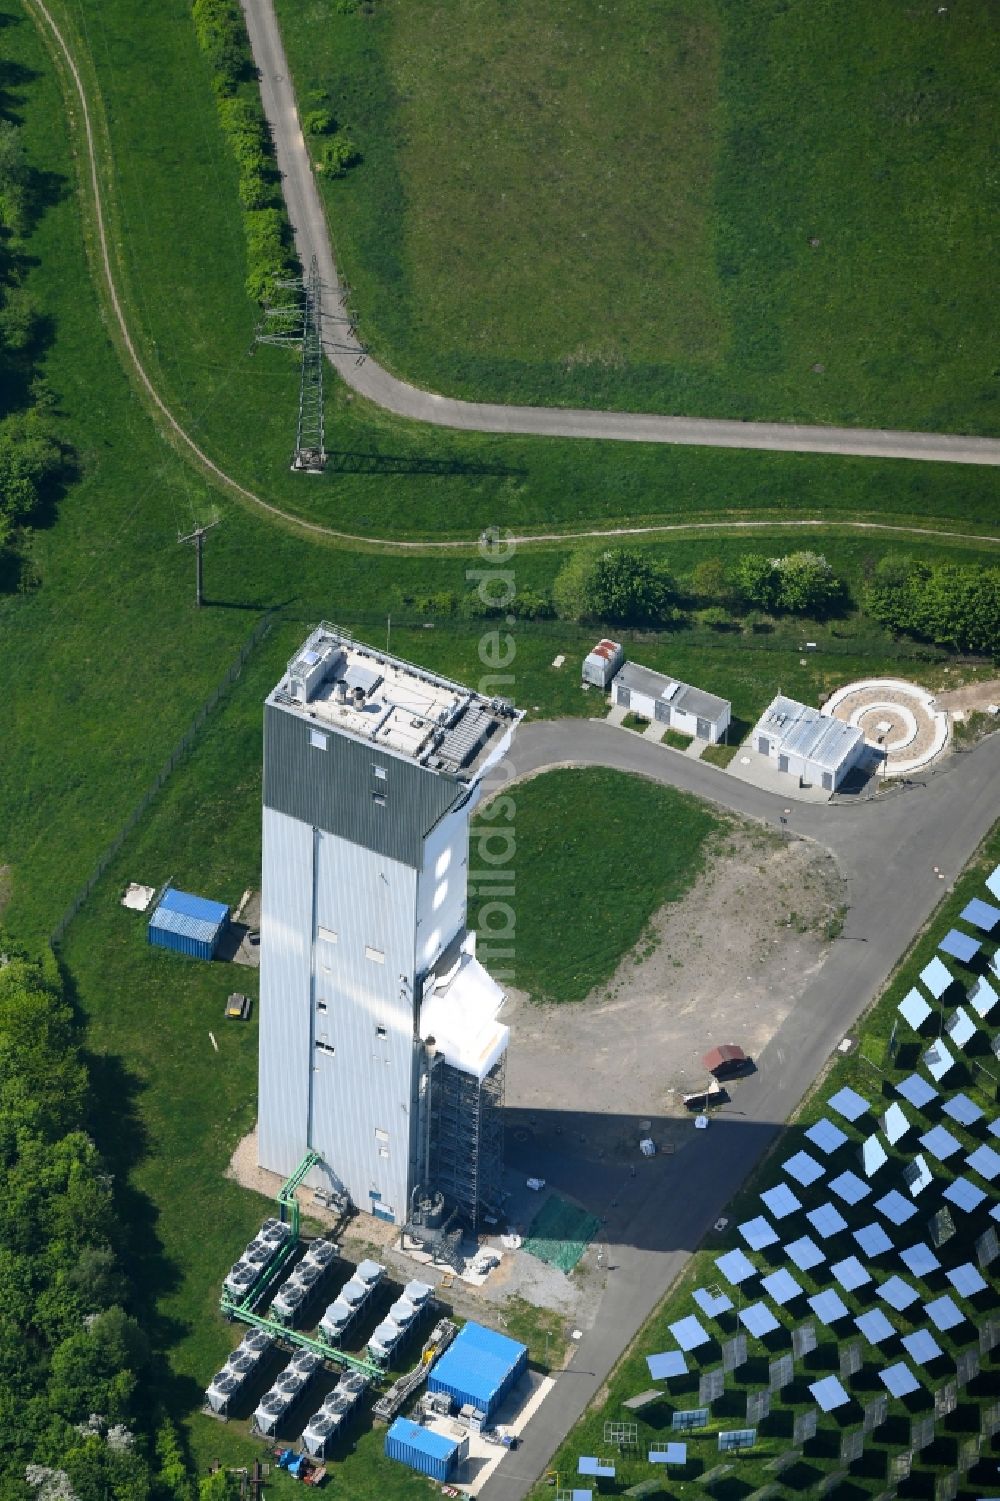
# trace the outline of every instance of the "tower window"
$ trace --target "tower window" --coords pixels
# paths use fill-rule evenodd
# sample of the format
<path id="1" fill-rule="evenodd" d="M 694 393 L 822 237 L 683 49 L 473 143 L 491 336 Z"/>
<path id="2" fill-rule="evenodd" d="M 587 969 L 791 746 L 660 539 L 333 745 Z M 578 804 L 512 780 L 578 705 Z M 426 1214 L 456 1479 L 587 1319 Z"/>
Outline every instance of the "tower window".
<path id="1" fill-rule="evenodd" d="M 385 964 L 385 956 L 383 951 L 366 944 L 365 949 L 365 957 L 370 961 L 380 964 Z"/>
<path id="2" fill-rule="evenodd" d="M 324 733 L 316 729 L 310 729 L 310 745 L 315 748 L 326 751 L 328 743 L 328 736 Z"/>
<path id="3" fill-rule="evenodd" d="M 319 940 L 328 943 L 337 943 L 338 937 L 336 932 L 319 925 L 317 935 Z"/>
<path id="4" fill-rule="evenodd" d="M 376 779 L 384 782 L 387 778 L 387 772 L 385 767 L 376 765 L 372 765 L 372 773 Z"/>
<path id="5" fill-rule="evenodd" d="M 386 795 L 382 792 L 372 792 L 372 801 L 378 806 L 383 808 L 386 804 Z"/>
<path id="6" fill-rule="evenodd" d="M 326 1000 L 317 1000 L 317 1011 L 322 1014 L 326 1014 L 328 1010 L 328 1006 Z"/>
<path id="7" fill-rule="evenodd" d="M 376 1025 L 376 1035 L 380 1038 L 385 1038 L 387 1035 L 387 1028 L 382 1025 Z"/>
<path id="8" fill-rule="evenodd" d="M 323 1041 L 317 1040 L 315 1044 L 317 1051 L 333 1056 L 336 1050 L 334 1045 L 328 1043 Z"/>

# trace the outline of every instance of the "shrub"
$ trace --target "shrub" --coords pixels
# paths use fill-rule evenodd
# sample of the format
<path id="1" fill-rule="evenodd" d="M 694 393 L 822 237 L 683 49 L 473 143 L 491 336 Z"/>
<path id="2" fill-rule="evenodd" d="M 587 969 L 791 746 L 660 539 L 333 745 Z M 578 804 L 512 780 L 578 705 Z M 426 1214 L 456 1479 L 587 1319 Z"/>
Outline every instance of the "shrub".
<path id="1" fill-rule="evenodd" d="M 668 606 L 673 588 L 672 581 L 663 569 L 643 552 L 615 546 L 601 551 L 582 549 L 572 554 L 555 579 L 553 591 L 556 612 L 560 618 L 576 621 L 599 620 L 614 624 L 651 624 L 661 621 Z"/>
<path id="2" fill-rule="evenodd" d="M 361 154 L 351 139 L 342 132 L 338 132 L 325 146 L 317 168 L 331 177 L 343 177 L 350 168 L 361 161 Z"/>

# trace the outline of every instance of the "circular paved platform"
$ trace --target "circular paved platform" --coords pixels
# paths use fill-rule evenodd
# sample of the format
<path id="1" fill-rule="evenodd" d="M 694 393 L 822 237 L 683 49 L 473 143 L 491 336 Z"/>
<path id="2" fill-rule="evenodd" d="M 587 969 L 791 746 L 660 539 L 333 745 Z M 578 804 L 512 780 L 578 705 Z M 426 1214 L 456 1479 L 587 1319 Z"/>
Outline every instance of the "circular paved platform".
<path id="1" fill-rule="evenodd" d="M 930 763 L 946 748 L 950 733 L 949 715 L 936 707 L 933 695 L 917 685 L 895 679 L 868 679 L 847 685 L 834 693 L 824 706 L 825 711 L 861 729 L 868 744 L 886 753 L 886 776 L 905 775 Z"/>

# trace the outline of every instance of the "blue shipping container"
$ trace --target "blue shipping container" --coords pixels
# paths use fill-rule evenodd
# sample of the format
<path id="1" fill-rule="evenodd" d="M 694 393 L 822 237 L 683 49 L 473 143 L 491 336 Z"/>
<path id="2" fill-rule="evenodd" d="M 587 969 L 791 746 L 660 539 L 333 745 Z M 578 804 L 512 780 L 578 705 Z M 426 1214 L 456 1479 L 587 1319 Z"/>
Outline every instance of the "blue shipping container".
<path id="1" fill-rule="evenodd" d="M 402 1462 L 417 1471 L 442 1482 L 446 1482 L 464 1455 L 468 1440 L 451 1439 L 404 1418 L 398 1418 L 388 1430 L 385 1441 L 385 1453 L 388 1458 Z"/>
<path id="2" fill-rule="evenodd" d="M 459 1407 L 470 1404 L 490 1418 L 527 1368 L 527 1346 L 476 1323 L 467 1323 L 431 1371 L 428 1381 L 428 1390 L 446 1392 Z"/>
<path id="3" fill-rule="evenodd" d="M 202 959 L 212 959 L 228 921 L 229 909 L 225 904 L 211 901 L 168 887 L 149 921 L 148 940 L 150 944 Z"/>

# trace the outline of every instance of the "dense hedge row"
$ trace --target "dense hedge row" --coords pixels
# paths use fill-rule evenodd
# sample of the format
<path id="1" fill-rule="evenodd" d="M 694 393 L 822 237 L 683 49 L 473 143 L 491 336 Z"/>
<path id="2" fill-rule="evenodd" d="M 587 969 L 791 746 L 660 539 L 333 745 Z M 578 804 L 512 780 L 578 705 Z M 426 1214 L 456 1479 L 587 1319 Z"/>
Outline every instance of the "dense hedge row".
<path id="1" fill-rule="evenodd" d="M 239 187 L 247 254 L 246 290 L 253 301 L 262 304 L 272 298 L 276 281 L 292 273 L 294 266 L 290 229 L 282 198 L 272 146 L 256 88 L 253 62 L 241 10 L 236 0 L 193 0 L 192 12 L 198 43 L 210 63 L 220 122 L 239 168 Z"/>

